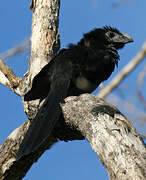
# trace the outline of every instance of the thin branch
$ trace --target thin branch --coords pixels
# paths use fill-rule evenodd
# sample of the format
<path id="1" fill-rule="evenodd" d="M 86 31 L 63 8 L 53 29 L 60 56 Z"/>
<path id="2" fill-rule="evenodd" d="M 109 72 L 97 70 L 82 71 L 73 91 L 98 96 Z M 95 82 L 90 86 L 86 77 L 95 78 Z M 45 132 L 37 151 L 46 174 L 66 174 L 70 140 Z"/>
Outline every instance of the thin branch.
<path id="1" fill-rule="evenodd" d="M 21 95 L 26 93 L 31 88 L 31 84 L 35 75 L 39 73 L 42 68 L 50 61 L 55 54 L 59 48 L 59 39 L 58 26 L 59 22 L 58 15 L 59 17 L 60 0 L 44 0 L 46 1 L 38 0 L 33 0 L 33 4 L 31 6 L 33 14 L 32 17 L 32 24 L 31 47 L 31 52 L 30 65 L 29 69 L 25 75 L 24 79 L 21 81 L 16 81 L 15 86 L 19 85 L 18 86 L 19 91 L 21 91 Z M 31 166 L 42 154 L 46 149 L 50 148 L 53 144 L 57 142 L 57 138 L 52 135 L 48 138 L 46 143 L 38 149 L 38 151 L 31 155 L 18 160 L 16 160 L 16 154 L 18 150 L 22 140 L 30 124 L 30 122 L 36 115 L 41 104 L 39 99 L 32 101 L 23 101 L 24 108 L 24 112 L 25 111 L 29 120 L 25 124 L 18 128 L 14 130 L 10 136 L 5 141 L 0 148 L 0 180 L 16 180 L 20 179 L 24 176 Z M 11 76 L 8 75 L 9 69 L 4 63 L 4 68 L 0 69 L 3 75 L 6 77 L 4 81 L 6 85 L 6 78 L 9 83 L 9 85 L 13 87 L 16 77 L 15 75 L 13 80 L 11 80 Z M 4 73 L 4 69 L 6 69 L 6 73 Z"/>
<path id="2" fill-rule="evenodd" d="M 139 73 L 138 83 L 137 81 L 138 85 L 137 86 L 137 91 L 138 97 L 145 110 L 146 110 L 146 100 L 145 100 L 143 95 L 141 89 L 144 79 L 144 78 L 146 75 L 146 68 L 145 66 L 145 70 Z"/>
<path id="3" fill-rule="evenodd" d="M 127 100 L 125 100 L 119 97 L 112 93 L 110 93 L 110 94 L 107 98 L 108 101 L 113 103 L 114 105 L 119 107 L 127 114 L 129 114 L 133 116 L 133 117 L 140 116 L 140 115 L 144 117 L 146 117 L 146 113 L 142 110 L 137 107 L 131 102 Z"/>
<path id="4" fill-rule="evenodd" d="M 122 81 L 125 79 L 128 74 L 132 72 L 132 69 L 133 71 L 135 67 L 143 60 L 146 55 L 146 42 L 145 42 L 140 51 L 125 67 L 118 73 L 118 75 L 113 78 L 108 85 L 101 90 L 97 95 L 98 97 L 103 98 L 105 97 L 118 86 L 121 82 Z"/>
<path id="5" fill-rule="evenodd" d="M 142 138 L 145 139 L 146 139 L 146 135 L 142 135 Z"/>
<path id="6" fill-rule="evenodd" d="M 25 40 L 21 43 L 15 46 L 15 47 L 8 50 L 0 54 L 0 58 L 3 59 L 7 59 L 11 57 L 25 52 L 29 52 L 30 50 L 30 40 L 26 39 L 28 40 Z"/>
<path id="7" fill-rule="evenodd" d="M 18 87 L 22 79 L 14 74 L 15 73 L 11 70 L 12 69 L 8 67 L 2 60 L 1 58 L 0 61 L 0 83 L 9 88 L 14 92 L 19 95 L 21 95 L 20 91 L 19 91 Z"/>
<path id="8" fill-rule="evenodd" d="M 92 0 L 92 7 L 96 9 L 98 6 L 98 0 Z"/>
<path id="9" fill-rule="evenodd" d="M 117 7 L 119 7 L 127 4 L 135 0 L 121 0 L 118 2 L 112 3 L 112 6 L 116 8 Z"/>

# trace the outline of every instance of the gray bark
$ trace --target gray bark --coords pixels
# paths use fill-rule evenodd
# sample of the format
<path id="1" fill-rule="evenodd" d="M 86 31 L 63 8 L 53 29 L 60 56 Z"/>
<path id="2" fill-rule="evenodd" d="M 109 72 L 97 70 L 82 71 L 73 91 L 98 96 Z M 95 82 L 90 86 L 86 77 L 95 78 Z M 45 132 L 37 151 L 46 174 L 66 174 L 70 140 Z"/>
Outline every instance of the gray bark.
<path id="1" fill-rule="evenodd" d="M 89 94 L 85 94 L 78 97 L 69 97 L 65 99 L 65 104 L 62 104 L 62 108 L 65 120 L 70 126 L 75 126 L 84 136 L 88 140 L 91 145 L 93 149 L 97 154 L 105 168 L 107 169 L 109 176 L 111 180 L 146 180 L 146 149 L 141 137 L 136 130 L 132 125 L 129 119 L 122 114 L 116 107 L 110 104 L 105 101 Z"/>
<path id="2" fill-rule="evenodd" d="M 95 152 L 97 153 L 101 161 L 107 170 L 111 179 L 138 179 L 145 179 L 146 166 L 145 159 L 146 153 L 144 144 L 139 135 L 133 127 L 128 119 L 123 115 L 113 106 L 103 100 L 91 95 L 83 95 L 79 97 L 71 97 L 67 98 L 65 103 L 62 106 L 65 122 L 68 126 L 70 128 L 74 127 L 83 134 L 83 135 L 90 143 Z M 59 4 L 60 0 L 32 0 L 31 7 L 33 12 L 32 23 L 31 50 L 30 66 L 24 78 L 25 79 L 18 78 L 3 62 L 0 71 L 0 82 L 21 96 L 23 96 L 31 87 L 34 76 L 39 73 L 42 68 L 48 63 L 55 54 L 59 47 L 58 22 Z M 24 136 L 31 122 L 37 113 L 39 108 L 43 108 L 43 103 L 38 100 L 33 101 L 24 102 L 24 109 L 28 117 L 28 121 L 13 131 L 6 140 L 0 147 L 0 179 L 3 180 L 18 180 L 23 178 L 32 165 L 42 154 L 45 150 L 50 148 L 53 144 L 57 142 L 57 138 L 51 134 L 44 144 L 35 152 L 16 161 L 16 154 Z"/>
<path id="3" fill-rule="evenodd" d="M 59 39 L 58 27 L 59 19 L 58 19 L 60 4 L 60 0 L 32 0 L 31 7 L 33 13 L 32 18 L 32 24 L 31 47 L 31 56 L 30 61 L 29 68 L 23 79 L 16 77 L 9 69 L 5 64 L 0 69 L 0 82 L 8 87 L 13 91 L 23 97 L 24 94 L 31 89 L 33 79 L 35 75 L 39 73 L 42 68 L 47 64 L 56 53 L 60 46 Z M 20 160 L 16 161 L 15 157 L 24 136 L 30 124 L 30 122 L 35 116 L 43 102 L 41 104 L 40 100 L 34 100 L 36 101 L 23 102 L 24 107 L 24 111 L 25 111 L 28 117 L 28 121 L 13 131 L 6 140 L 0 147 L 0 179 L 6 179 L 15 180 L 20 179 L 24 176 L 31 166 L 41 155 L 46 149 L 50 148 L 53 144 L 57 142 L 57 138 L 52 136 L 48 137 L 47 142 L 44 146 L 40 147 L 40 149 L 34 154 L 30 156 Z M 16 82 L 14 87 L 13 82 Z M 7 74 L 11 74 L 8 77 Z"/>

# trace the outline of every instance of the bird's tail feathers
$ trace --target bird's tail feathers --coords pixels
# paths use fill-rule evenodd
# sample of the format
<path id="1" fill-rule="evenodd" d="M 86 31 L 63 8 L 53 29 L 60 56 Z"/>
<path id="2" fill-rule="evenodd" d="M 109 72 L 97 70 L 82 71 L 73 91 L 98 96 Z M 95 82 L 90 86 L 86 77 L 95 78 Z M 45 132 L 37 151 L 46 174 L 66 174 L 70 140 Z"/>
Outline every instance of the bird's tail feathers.
<path id="1" fill-rule="evenodd" d="M 47 97 L 45 101 L 35 117 L 32 122 L 21 144 L 19 150 L 17 154 L 17 159 L 20 159 L 22 156 L 30 154 L 30 153 L 35 151 L 51 133 L 56 123 L 59 118 L 61 113 L 61 109 L 59 104 L 67 95 L 69 85 L 69 81 L 67 80 L 68 81 L 61 82 L 61 85 L 57 83 L 51 88 L 50 92 Z"/>

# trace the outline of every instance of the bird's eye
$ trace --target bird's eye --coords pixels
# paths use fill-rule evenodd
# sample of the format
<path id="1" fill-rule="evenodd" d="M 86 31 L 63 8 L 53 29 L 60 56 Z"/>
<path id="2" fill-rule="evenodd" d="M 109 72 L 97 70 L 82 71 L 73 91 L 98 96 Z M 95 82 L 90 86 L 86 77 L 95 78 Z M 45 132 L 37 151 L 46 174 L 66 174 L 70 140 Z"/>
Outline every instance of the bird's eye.
<path id="1" fill-rule="evenodd" d="M 109 39 L 112 39 L 115 35 L 115 33 L 111 31 L 108 31 L 106 34 Z"/>
<path id="2" fill-rule="evenodd" d="M 112 38 L 116 35 L 112 32 L 110 32 L 109 35 L 110 38 Z"/>

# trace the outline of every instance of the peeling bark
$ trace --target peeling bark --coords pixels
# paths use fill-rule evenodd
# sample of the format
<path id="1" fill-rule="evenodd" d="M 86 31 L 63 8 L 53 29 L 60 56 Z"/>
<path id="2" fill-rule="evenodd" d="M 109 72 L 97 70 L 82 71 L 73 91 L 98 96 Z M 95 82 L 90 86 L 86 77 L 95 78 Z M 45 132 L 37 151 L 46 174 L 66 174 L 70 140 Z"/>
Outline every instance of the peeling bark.
<path id="1" fill-rule="evenodd" d="M 28 156 L 24 157 L 18 161 L 16 159 L 16 154 L 22 141 L 25 134 L 30 124 L 30 121 L 28 121 L 22 125 L 14 130 L 8 137 L 5 142 L 1 145 L 0 150 L 0 180 L 21 180 L 25 175 L 32 165 L 32 164 L 38 160 L 38 159 L 46 149 L 50 148 L 54 143 L 55 142 L 57 142 L 56 138 L 50 136 L 45 144 L 46 145 L 41 146 L 35 153 L 31 154 Z"/>
<path id="2" fill-rule="evenodd" d="M 31 47 L 31 52 L 30 65 L 28 70 L 23 79 L 20 78 L 14 75 L 12 71 L 2 62 L 5 65 L 4 68 L 0 69 L 0 83 L 6 86 L 16 93 L 23 97 L 24 94 L 31 89 L 32 82 L 35 75 L 40 72 L 40 71 L 52 58 L 56 53 L 60 45 L 59 41 L 58 24 L 59 20 L 58 20 L 60 4 L 60 0 L 33 0 L 32 10 L 33 14 L 32 19 L 32 24 Z M 23 138 L 30 124 L 30 120 L 34 118 L 43 102 L 41 104 L 40 100 L 34 100 L 36 101 L 23 102 L 24 108 L 29 120 L 24 124 L 20 127 L 13 131 L 11 135 L 5 141 L 0 148 L 0 179 L 7 179 L 14 180 L 21 179 L 26 173 L 34 162 L 38 159 L 45 150 L 49 148 L 59 140 L 52 136 L 48 137 L 47 142 L 34 154 L 23 159 L 16 161 L 15 157 L 20 145 Z M 7 69 L 7 75 L 3 70 Z M 9 72 L 11 73 L 9 77 Z"/>
<path id="3" fill-rule="evenodd" d="M 21 95 L 19 87 L 19 85 L 22 80 L 20 77 L 16 76 L 12 70 L 1 60 L 3 59 L 0 59 L 0 83 L 9 88 L 14 92 L 19 95 Z"/>
<path id="4" fill-rule="evenodd" d="M 85 94 L 78 97 L 69 97 L 65 99 L 65 104 L 62 104 L 62 108 L 64 116 L 66 123 L 71 126 L 75 126 L 84 136 L 90 143 L 93 149 L 97 154 L 105 168 L 107 169 L 109 176 L 111 180 L 146 180 L 146 149 L 141 137 L 136 130 L 132 125 L 129 119 L 122 114 L 116 107 L 108 103 L 102 99 L 100 99 L 92 95 Z"/>
<path id="5" fill-rule="evenodd" d="M 119 179 L 142 180 L 146 178 L 145 171 L 146 173 L 146 165 L 145 161 L 146 157 L 146 150 L 140 136 L 133 127 L 128 119 L 123 115 L 122 115 L 118 109 L 103 100 L 91 95 L 83 95 L 78 97 L 68 97 L 62 106 L 64 118 L 64 121 L 59 124 L 56 124 L 54 131 L 46 140 L 37 151 L 27 156 L 25 156 L 18 160 L 16 160 L 16 154 L 27 130 L 31 122 L 37 113 L 39 108 L 43 108 L 43 101 L 38 100 L 26 102 L 23 102 L 25 111 L 29 120 L 11 133 L 6 140 L 0 147 L 0 180 L 18 180 L 23 178 L 34 162 L 36 162 L 46 149 L 49 149 L 52 145 L 58 141 L 57 136 L 58 129 L 63 132 L 68 133 L 68 137 L 72 137 L 75 139 L 82 139 L 83 135 L 90 143 L 92 147 L 99 157 L 104 166 L 108 170 L 109 176 L 112 180 Z M 0 83 L 8 87 L 21 96 L 22 96 L 31 89 L 33 79 L 40 71 L 51 59 L 55 54 L 59 48 L 58 19 L 60 0 L 32 0 L 31 7 L 33 13 L 32 22 L 31 51 L 30 66 L 27 73 L 25 75 L 24 80 L 18 77 L 1 61 L 2 66 L 0 68 Z M 81 132 L 82 134 L 77 134 L 77 132 Z M 65 133 L 64 137 L 66 137 Z"/>
<path id="6" fill-rule="evenodd" d="M 28 92 L 31 88 L 33 79 L 47 63 L 51 62 L 50 61 L 54 56 L 58 50 L 60 46 L 58 27 L 59 21 L 59 16 L 60 0 L 39 0 L 35 1 L 33 0 L 33 6 L 32 10 L 33 14 L 32 19 L 32 25 L 31 46 L 31 51 L 30 66 L 21 85 L 21 90 L 22 94 L 24 94 Z M 24 106 L 24 110 L 26 113 L 29 119 L 33 119 L 37 112 L 40 106 L 40 100 L 36 100 L 36 101 L 23 102 Z"/>
<path id="7" fill-rule="evenodd" d="M 68 128 L 74 128 L 81 132 L 84 137 L 89 141 L 93 149 L 97 154 L 108 172 L 111 180 L 144 180 L 146 177 L 146 165 L 145 161 L 146 157 L 146 151 L 145 146 L 140 136 L 132 125 L 128 118 L 125 117 L 116 107 L 97 97 L 87 94 L 85 94 L 78 97 L 70 97 L 66 98 L 65 103 L 61 105 L 65 122 Z M 25 133 L 28 128 L 30 122 L 29 121 L 14 131 L 7 139 L 3 144 L 0 149 L 0 179 L 7 179 L 14 180 L 21 179 L 26 173 L 34 162 L 41 156 L 44 151 L 52 146 L 57 139 L 50 136 L 42 146 L 35 152 L 23 157 L 16 161 L 15 157 Z"/>
<path id="8" fill-rule="evenodd" d="M 41 0 L 37 0 L 33 6 L 32 28 L 31 43 L 31 63 L 29 77 L 30 75 L 32 80 L 33 79 L 35 75 L 39 73 L 42 68 L 45 65 L 49 62 L 56 53 L 60 46 L 59 42 L 58 23 L 59 23 L 58 18 L 60 3 L 59 0 L 47 0 L 43 1 Z"/>

